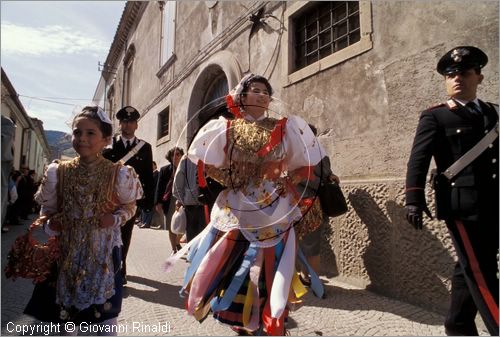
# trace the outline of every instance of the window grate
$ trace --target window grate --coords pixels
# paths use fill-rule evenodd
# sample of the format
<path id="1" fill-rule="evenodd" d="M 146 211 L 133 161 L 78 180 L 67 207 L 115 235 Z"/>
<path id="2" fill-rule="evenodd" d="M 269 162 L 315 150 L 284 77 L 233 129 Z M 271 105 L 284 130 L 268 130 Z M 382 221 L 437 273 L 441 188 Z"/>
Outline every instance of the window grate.
<path id="1" fill-rule="evenodd" d="M 303 12 L 293 19 L 295 30 L 295 41 L 294 45 L 295 55 L 295 70 L 298 70 L 353 44 L 360 41 L 360 33 L 359 2 L 349 1 L 340 2 L 334 1 L 332 2 L 314 2 L 314 5 Z"/>
<path id="2" fill-rule="evenodd" d="M 167 108 L 158 114 L 158 139 L 169 135 L 169 131 L 170 115 L 169 107 L 167 107 Z"/>

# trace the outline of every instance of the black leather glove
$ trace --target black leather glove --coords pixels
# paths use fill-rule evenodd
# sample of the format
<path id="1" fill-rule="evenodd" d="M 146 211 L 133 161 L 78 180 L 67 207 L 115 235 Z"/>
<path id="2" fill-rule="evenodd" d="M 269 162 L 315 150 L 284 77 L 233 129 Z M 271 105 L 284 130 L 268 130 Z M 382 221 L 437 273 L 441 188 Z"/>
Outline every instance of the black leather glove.
<path id="1" fill-rule="evenodd" d="M 406 207 L 405 205 L 406 212 L 406 216 L 407 220 L 415 229 L 420 230 L 422 229 L 423 221 L 423 212 L 425 212 L 430 219 L 434 219 L 433 218 L 430 211 L 426 205 L 407 205 Z"/>

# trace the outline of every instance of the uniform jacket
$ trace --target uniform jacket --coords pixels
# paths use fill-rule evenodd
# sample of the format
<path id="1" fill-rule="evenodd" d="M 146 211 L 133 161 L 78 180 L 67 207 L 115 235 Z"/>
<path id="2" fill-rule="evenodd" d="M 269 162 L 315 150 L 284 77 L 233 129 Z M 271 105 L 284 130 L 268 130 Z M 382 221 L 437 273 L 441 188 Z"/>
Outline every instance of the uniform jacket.
<path id="1" fill-rule="evenodd" d="M 413 146 L 407 168 L 406 185 L 406 205 L 425 205 L 424 189 L 431 158 L 434 157 L 438 173 L 443 172 L 484 137 L 486 133 L 494 127 L 498 119 L 498 115 L 491 104 L 479 101 L 482 114 L 475 114 L 453 100 L 422 112 L 416 132 Z M 436 196 L 437 207 L 440 219 L 452 219 L 477 220 L 482 217 L 498 216 L 498 138 L 479 157 L 449 182 L 440 188 Z"/>
<path id="2" fill-rule="evenodd" d="M 152 149 L 150 144 L 146 142 L 137 153 L 124 164 L 132 166 L 138 175 L 144 191 L 144 198 L 137 201 L 137 205 L 143 209 L 151 210 L 153 206 L 154 194 Z M 120 135 L 113 138 L 112 148 L 103 150 L 103 156 L 113 162 L 117 162 L 127 154 L 127 152 Z M 136 145 L 140 141 L 136 140 Z"/>

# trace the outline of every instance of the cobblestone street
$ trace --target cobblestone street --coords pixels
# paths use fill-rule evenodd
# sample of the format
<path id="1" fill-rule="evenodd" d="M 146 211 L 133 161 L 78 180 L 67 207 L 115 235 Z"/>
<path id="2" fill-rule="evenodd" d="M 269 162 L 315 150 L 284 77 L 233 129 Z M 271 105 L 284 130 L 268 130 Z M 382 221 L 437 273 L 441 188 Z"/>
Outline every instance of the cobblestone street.
<path id="1" fill-rule="evenodd" d="M 163 261 L 170 255 L 167 233 L 163 230 L 141 229 L 135 226 L 128 261 L 129 276 L 122 311 L 117 321 L 123 330 L 118 335 L 192 335 L 227 336 L 236 335 L 231 329 L 218 323 L 209 316 L 201 325 L 192 317 L 185 314 L 183 302 L 178 293 L 187 263 L 182 259 L 169 274 L 162 270 Z M 354 335 L 361 336 L 404 335 L 421 336 L 444 335 L 443 317 L 418 307 L 377 295 L 368 291 L 343 284 L 333 279 L 323 279 L 326 285 L 327 298 L 322 300 L 307 293 L 303 306 L 291 314 L 287 326 L 291 335 L 299 336 L 330 335 Z M 29 280 L 19 279 L 14 282 L 7 280 L 2 272 L 2 317 L 1 330 L 2 335 L 22 335 L 12 330 L 23 325 L 28 326 L 34 323 L 31 317 L 21 314 L 30 297 L 33 286 Z M 27 228 L 27 222 L 22 226 L 11 227 L 10 232 L 2 234 L 2 271 L 4 267 L 7 253 L 15 238 Z M 479 326 L 481 335 L 488 335 L 481 322 Z"/>

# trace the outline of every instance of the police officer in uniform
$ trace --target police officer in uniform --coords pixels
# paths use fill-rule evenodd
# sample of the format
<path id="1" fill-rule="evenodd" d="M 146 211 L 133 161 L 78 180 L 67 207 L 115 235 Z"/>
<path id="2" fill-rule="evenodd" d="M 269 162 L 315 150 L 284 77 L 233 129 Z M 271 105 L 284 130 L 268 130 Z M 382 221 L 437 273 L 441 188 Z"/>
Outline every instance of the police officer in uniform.
<path id="1" fill-rule="evenodd" d="M 130 219 L 122 226 L 121 230 L 123 245 L 122 255 L 123 273 L 123 277 L 124 285 L 126 282 L 126 259 L 136 218 L 140 215 L 142 210 L 151 211 L 153 207 L 154 189 L 152 166 L 152 149 L 150 143 L 144 142 L 144 144 L 125 164 L 133 167 L 138 175 L 142 185 L 144 193 L 144 198 L 137 201 L 137 211 L 135 216 Z M 137 146 L 142 141 L 135 136 L 135 132 L 138 127 L 139 112 L 133 106 L 125 106 L 116 113 L 116 117 L 119 121 L 120 129 L 120 135 L 113 137 L 112 148 L 104 150 L 103 156 L 113 162 L 119 161 Z"/>
<path id="2" fill-rule="evenodd" d="M 445 222 L 453 240 L 458 259 L 452 279 L 451 303 L 445 322 L 446 335 L 479 335 L 474 320 L 478 309 L 490 334 L 498 336 L 498 267 L 497 263 L 499 224 L 498 137 L 473 161 L 454 177 L 450 181 L 441 174 L 474 146 L 491 130 L 498 127 L 498 105 L 478 100 L 476 96 L 477 88 L 484 78 L 480 71 L 488 61 L 486 54 L 478 48 L 467 46 L 459 46 L 446 53 L 438 62 L 437 71 L 444 76 L 447 92 L 450 98 L 447 102 L 426 110 L 421 114 L 407 168 L 406 185 L 406 209 L 408 221 L 417 229 L 422 229 L 422 215 L 424 211 L 430 216 L 424 194 L 424 188 L 431 158 L 434 157 L 437 168 L 436 203 L 437 217 Z"/>

